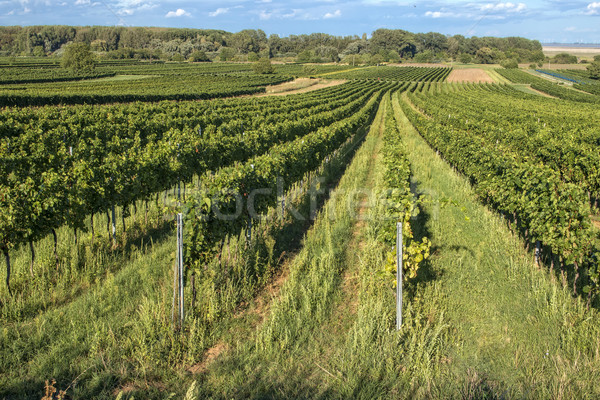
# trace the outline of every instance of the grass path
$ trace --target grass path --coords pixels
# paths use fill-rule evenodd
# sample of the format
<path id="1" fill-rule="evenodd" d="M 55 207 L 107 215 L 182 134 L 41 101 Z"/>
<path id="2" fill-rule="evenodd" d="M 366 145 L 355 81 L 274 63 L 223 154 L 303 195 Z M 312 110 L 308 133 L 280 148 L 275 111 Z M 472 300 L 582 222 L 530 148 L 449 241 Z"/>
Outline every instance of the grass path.
<path id="1" fill-rule="evenodd" d="M 197 305 L 201 303 L 221 314 L 215 315 L 201 311 L 188 314 L 185 333 L 174 332 L 171 325 L 172 268 L 174 260 L 175 237 L 169 233 L 150 237 L 120 261 L 119 267 L 98 277 L 99 282 L 64 304 L 55 306 L 33 317 L 0 326 L 0 399 L 27 399 L 43 397 L 44 380 L 56 379 L 56 388 L 61 389 L 69 388 L 68 395 L 74 398 L 99 398 L 114 399 L 121 390 L 125 398 L 163 399 L 173 393 L 174 398 L 182 397 L 191 382 L 206 369 L 207 361 L 218 358 L 230 336 L 234 342 L 240 338 L 239 334 L 253 333 L 269 310 L 270 293 L 277 297 L 278 288 L 288 275 L 286 269 L 288 253 L 294 254 L 312 221 L 308 218 L 297 220 L 288 212 L 287 217 L 272 224 L 265 220 L 255 225 L 253 243 L 247 247 L 244 233 L 238 238 L 232 237 L 222 263 L 217 259 L 207 267 L 206 277 L 198 282 L 199 287 Z M 340 148 L 340 153 L 333 156 L 320 175 L 322 185 L 335 187 L 348 162 L 364 139 L 364 129 L 360 128 L 353 139 Z M 288 197 L 288 205 L 307 218 L 312 206 L 317 212 L 325 200 L 324 194 L 313 203 L 309 192 L 299 192 Z M 228 275 L 228 279 L 212 280 L 213 269 Z M 270 271 L 277 272 L 282 268 L 284 272 L 269 283 Z M 257 292 L 268 284 L 261 298 L 253 299 Z M 276 211 L 271 209 L 270 216 L 274 218 Z M 187 305 L 191 296 L 187 289 Z M 306 183 L 313 185 L 312 177 Z"/>
<path id="2" fill-rule="evenodd" d="M 200 377 L 201 397 L 212 398 L 289 398 L 337 397 L 347 385 L 340 385 L 347 377 L 347 359 L 345 352 L 347 336 L 357 320 L 360 253 L 364 225 L 353 216 L 365 214 L 366 206 L 358 194 L 352 210 L 348 208 L 347 195 L 355 191 L 370 188 L 375 171 L 377 150 L 381 144 L 384 113 L 389 101 L 383 100 L 366 140 L 356 154 L 337 187 L 305 238 L 302 249 L 290 264 L 287 279 L 269 306 L 269 315 L 249 338 L 247 330 L 229 338 L 228 351 L 210 365 L 207 373 Z"/>
<path id="3" fill-rule="evenodd" d="M 533 266 L 532 256 L 524 251 L 519 239 L 511 234 L 499 218 L 479 203 L 468 183 L 432 151 L 404 116 L 394 96 L 391 104 L 384 100 L 366 141 L 347 170 L 334 194 L 355 189 L 380 189 L 382 167 L 380 160 L 382 123 L 385 109 L 393 105 L 414 175 L 414 191 L 429 197 L 420 216 L 413 221 L 415 234 L 431 237 L 433 254 L 414 281 L 407 283 L 403 327 L 398 333 L 394 328 L 394 295 L 390 285 L 380 274 L 385 260 L 385 249 L 375 240 L 370 221 L 364 222 L 353 217 L 370 211 L 361 206 L 349 213 L 344 196 L 333 195 L 305 239 L 302 249 L 290 264 L 287 279 L 269 306 L 269 313 L 252 334 L 247 331 L 230 337 L 227 349 L 199 378 L 200 398 L 553 398 L 596 398 L 600 393 L 594 383 L 600 376 L 600 351 L 598 321 L 596 312 L 589 312 L 547 273 Z M 453 206 L 439 207 L 441 199 L 451 199 Z"/>
<path id="4" fill-rule="evenodd" d="M 468 182 L 437 156 L 407 120 L 399 106 L 400 96 L 384 97 L 368 135 L 353 158 L 305 235 L 301 245 L 258 299 L 236 315 L 214 324 L 198 325 L 186 335 L 174 334 L 170 326 L 170 272 L 174 243 L 170 236 L 139 249 L 125 266 L 75 300 L 32 319 L 0 329 L 0 398 L 39 398 L 44 378 L 56 378 L 62 389 L 78 375 L 80 381 L 72 391 L 74 398 L 114 398 L 121 389 L 125 398 L 166 398 L 171 391 L 180 397 L 192 381 L 196 381 L 199 398 L 532 398 L 563 399 L 600 397 L 600 319 L 595 311 L 588 311 L 546 271 L 537 269 L 519 239 L 510 233 L 500 218 L 479 203 Z M 381 275 L 387 249 L 375 239 L 378 221 L 356 218 L 378 212 L 361 199 L 360 193 L 383 188 L 382 140 L 385 112 L 393 109 L 414 177 L 413 192 L 427 196 L 421 214 L 413 220 L 415 235 L 431 238 L 432 254 L 415 280 L 406 284 L 403 329 L 395 331 L 394 293 L 388 278 Z M 354 194 L 354 202 L 348 202 L 348 194 Z"/>
<path id="5" fill-rule="evenodd" d="M 490 69 L 486 69 L 486 71 L 496 83 L 505 84 L 511 84 L 511 82 L 507 79 L 500 75 L 494 67 L 494 69 L 488 68 Z"/>
<path id="6" fill-rule="evenodd" d="M 431 217 L 427 225 L 435 251 L 430 267 L 442 291 L 448 318 L 456 336 L 455 346 L 448 354 L 448 372 L 455 377 L 453 386 L 462 380 L 476 392 L 487 393 L 488 397 L 568 398 L 570 394 L 579 398 L 583 393 L 598 395 L 598 389 L 591 384 L 600 374 L 599 363 L 598 319 L 595 312 L 586 313 L 581 303 L 575 300 L 553 280 L 549 273 L 534 268 L 531 254 L 525 253 L 519 240 L 510 233 L 500 218 L 479 204 L 469 184 L 436 155 L 408 122 L 395 100 L 395 112 L 402 129 L 418 190 L 436 199 L 450 198 L 460 205 L 440 208 L 431 205 L 427 211 Z M 426 286 L 422 296 L 428 296 L 432 286 Z"/>

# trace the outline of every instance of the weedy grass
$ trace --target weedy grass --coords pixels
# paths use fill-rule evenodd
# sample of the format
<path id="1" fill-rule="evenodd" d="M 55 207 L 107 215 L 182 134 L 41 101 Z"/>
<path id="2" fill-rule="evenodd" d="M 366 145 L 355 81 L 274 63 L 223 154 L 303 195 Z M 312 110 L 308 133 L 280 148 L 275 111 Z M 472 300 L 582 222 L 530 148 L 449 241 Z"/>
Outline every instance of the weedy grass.
<path id="1" fill-rule="evenodd" d="M 438 369 L 443 343 L 447 343 L 448 328 L 443 315 L 435 310 L 440 306 L 427 299 L 409 299 L 405 310 L 407 322 L 401 332 L 395 332 L 394 292 L 391 282 L 383 274 L 386 250 L 376 239 L 369 225 L 375 223 L 377 208 L 369 207 L 364 211 L 349 207 L 348 194 L 366 189 L 371 190 L 381 183 L 381 170 L 378 157 L 386 107 L 390 107 L 389 101 L 384 100 L 368 137 L 304 241 L 304 247 L 290 265 L 290 273 L 278 297 L 274 300 L 268 317 L 250 341 L 240 337 L 233 340 L 233 349 L 211 365 L 200 386 L 200 397 L 233 398 L 370 398 L 394 396 L 408 397 L 418 393 L 427 394 Z M 360 202 L 351 202 L 360 208 Z"/>
<path id="2" fill-rule="evenodd" d="M 403 329 L 395 331 L 394 295 L 391 284 L 382 273 L 385 250 L 374 235 L 374 225 L 361 223 L 352 218 L 341 196 L 333 196 L 307 236 L 304 247 L 290 266 L 291 272 L 266 321 L 250 340 L 240 337 L 234 338 L 232 349 L 212 364 L 200 380 L 200 397 L 233 398 L 532 398 L 594 398 L 598 396 L 597 381 L 599 368 L 598 316 L 595 311 L 586 311 L 585 306 L 547 272 L 534 266 L 532 254 L 525 251 L 519 238 L 511 234 L 500 217 L 480 204 L 468 183 L 432 151 L 405 118 L 394 96 L 392 101 L 414 177 L 412 191 L 421 198 L 422 211 L 413 222 L 415 235 L 431 237 L 433 255 L 420 270 L 416 278 L 406 283 Z M 381 172 L 377 162 L 378 117 L 369 136 L 342 180 L 338 189 L 380 186 Z"/>
<path id="3" fill-rule="evenodd" d="M 454 333 L 453 345 L 445 356 L 448 361 L 444 374 L 446 378 L 439 383 L 439 397 L 477 397 L 483 395 L 488 398 L 593 398 L 599 395 L 595 382 L 600 372 L 598 314 L 593 310 L 588 312 L 581 300 L 571 298 L 570 291 L 554 280 L 553 275 L 534 266 L 533 255 L 525 251 L 523 243 L 508 230 L 503 219 L 479 203 L 466 179 L 456 174 L 421 138 L 402 113 L 395 98 L 394 103 L 413 170 L 415 187 L 433 199 L 423 206 L 432 217 L 426 224 L 436 251 L 431 260 L 432 269 L 437 272 L 434 285 L 425 286 L 418 292 L 421 298 L 438 297 L 445 310 L 445 314 Z"/>
<path id="4" fill-rule="evenodd" d="M 597 311 L 590 311 L 547 271 L 537 268 L 519 238 L 510 233 L 503 220 L 479 202 L 468 182 L 435 154 L 402 113 L 399 94 L 383 100 L 368 136 L 349 164 L 350 152 L 326 174 L 334 191 L 327 197 L 314 222 L 263 224 L 248 248 L 243 234 L 229 242 L 231 252 L 206 268 L 213 273 L 199 292 L 202 312 L 189 314 L 184 334 L 173 331 L 170 320 L 175 237 L 171 234 L 150 236 L 129 252 L 109 256 L 114 264 L 93 281 L 85 272 L 70 281 L 80 288 L 69 294 L 67 283 L 59 293 L 62 300 L 49 307 L 36 306 L 35 299 L 23 299 L 23 304 L 34 304 L 32 311 L 21 311 L 0 328 L 0 398 L 41 398 L 47 380 L 56 379 L 55 387 L 76 398 L 295 398 L 501 398 L 562 399 L 599 397 L 600 359 L 600 326 Z M 389 277 L 383 273 L 387 249 L 377 239 L 379 207 L 368 207 L 359 201 L 348 202 L 349 193 L 382 188 L 381 140 L 385 111 L 393 107 L 413 173 L 412 192 L 420 197 L 421 211 L 411 222 L 416 237 L 430 237 L 433 254 L 419 270 L 417 277 L 406 282 L 402 330 L 395 331 L 395 295 Z M 263 293 L 261 289 L 283 272 L 279 290 Z M 28 274 L 27 253 L 22 254 L 17 262 L 21 276 Z M 52 273 L 52 249 L 45 249 L 46 260 L 48 274 Z M 260 313 L 256 312 L 258 297 L 270 303 Z M 191 365 L 204 362 L 196 376 L 189 371 Z M 311 200 L 303 196 L 300 207 L 305 210 Z M 295 255 L 281 262 L 283 250 Z"/>
<path id="5" fill-rule="evenodd" d="M 8 315 L 0 330 L 0 398 L 41 398 L 48 379 L 58 391 L 68 388 L 67 395 L 77 398 L 115 398 L 120 392 L 123 399 L 132 397 L 153 399 L 184 395 L 195 367 L 203 360 L 206 350 L 223 340 L 232 327 L 255 323 L 253 318 L 240 319 L 236 316 L 252 302 L 289 256 L 297 250 L 304 234 L 312 222 L 309 216 L 311 208 L 319 209 L 326 199 L 325 195 L 313 198 L 307 188 L 313 185 L 335 186 L 357 148 L 365 137 L 361 130 L 320 168 L 318 179 L 316 173 L 309 174 L 286 194 L 286 203 L 305 217 L 301 220 L 292 218 L 289 211 L 284 218 L 277 218 L 277 210 L 271 209 L 262 221 L 255 224 L 251 241 L 247 242 L 246 231 L 229 238 L 221 255 L 206 267 L 205 274 L 197 278 L 198 296 L 196 309 L 188 310 L 184 332 L 175 332 L 171 321 L 172 277 L 176 243 L 172 222 L 164 218 L 160 198 L 156 210 L 149 212 L 149 225 L 136 225 L 126 218 L 127 234 L 119 237 L 116 249 L 105 231 L 102 237 L 98 231 L 107 224 L 104 216 L 96 217 L 96 238 L 93 247 L 87 235 L 80 235 L 78 246 L 74 246 L 72 234 L 68 229 L 59 232 L 59 270 L 57 274 L 51 238 L 35 245 L 38 256 L 34 271 L 36 275 L 55 277 L 47 286 L 30 285 L 29 270 L 29 254 L 26 249 L 17 250 L 15 258 L 17 287 L 24 291 L 2 307 Z M 96 253 L 86 261 L 70 262 L 71 258 L 79 257 L 92 248 Z M 190 305 L 191 295 L 187 289 L 186 304 Z M 136 213 L 137 222 L 145 217 Z"/>

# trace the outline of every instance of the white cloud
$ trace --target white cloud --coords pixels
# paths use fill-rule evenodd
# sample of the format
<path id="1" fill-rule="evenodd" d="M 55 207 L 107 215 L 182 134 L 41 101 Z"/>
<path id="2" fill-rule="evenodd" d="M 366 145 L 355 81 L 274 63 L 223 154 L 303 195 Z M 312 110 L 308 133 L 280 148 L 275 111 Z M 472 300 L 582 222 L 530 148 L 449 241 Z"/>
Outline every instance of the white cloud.
<path id="1" fill-rule="evenodd" d="M 180 8 L 175 11 L 169 11 L 165 16 L 165 17 L 170 18 L 175 17 L 190 16 L 192 15 L 188 12 Z"/>
<path id="2" fill-rule="evenodd" d="M 481 6 L 480 8 L 482 11 L 493 12 L 500 12 L 519 13 L 527 9 L 526 4 L 522 3 L 514 4 L 516 3 L 507 2 L 503 3 L 501 2 L 499 3 L 488 3 Z"/>
<path id="3" fill-rule="evenodd" d="M 268 20 L 272 17 L 273 13 L 272 12 L 270 13 L 264 10 L 259 13 L 259 18 L 262 20 Z"/>
<path id="4" fill-rule="evenodd" d="M 292 18 L 296 17 L 301 10 L 297 9 L 293 9 L 291 13 L 283 14 L 282 17 L 285 18 Z"/>
<path id="5" fill-rule="evenodd" d="M 230 9 L 228 8 L 219 8 L 213 12 L 210 12 L 207 14 L 211 17 L 216 17 L 220 15 L 228 13 Z"/>
<path id="6" fill-rule="evenodd" d="M 450 9 L 446 7 L 444 7 L 437 11 L 427 11 L 423 16 L 435 19 L 442 18 L 455 18 L 475 20 L 484 17 L 489 20 L 502 20 L 507 18 L 507 15 L 524 14 L 527 10 L 527 6 L 523 3 L 502 2 L 498 3 L 494 3 L 478 4 L 470 3 Z"/>
<path id="7" fill-rule="evenodd" d="M 587 14 L 590 15 L 600 15 L 600 2 L 593 2 L 587 5 Z"/>
<path id="8" fill-rule="evenodd" d="M 442 18 L 447 18 L 460 17 L 460 15 L 451 12 L 439 11 L 427 11 L 425 14 L 426 17 L 435 18 L 433 19 Z"/>
<path id="9" fill-rule="evenodd" d="M 340 8 L 339 10 L 338 8 L 335 12 L 331 13 L 326 13 L 323 17 L 324 19 L 337 18 L 342 16 Z"/>
<path id="10" fill-rule="evenodd" d="M 90 0 L 76 0 L 74 4 L 77 5 L 88 5 L 90 4 Z"/>
<path id="11" fill-rule="evenodd" d="M 425 14 L 425 16 L 433 18 L 438 18 L 442 17 L 442 12 L 437 11 L 433 12 L 431 11 L 427 11 Z"/>

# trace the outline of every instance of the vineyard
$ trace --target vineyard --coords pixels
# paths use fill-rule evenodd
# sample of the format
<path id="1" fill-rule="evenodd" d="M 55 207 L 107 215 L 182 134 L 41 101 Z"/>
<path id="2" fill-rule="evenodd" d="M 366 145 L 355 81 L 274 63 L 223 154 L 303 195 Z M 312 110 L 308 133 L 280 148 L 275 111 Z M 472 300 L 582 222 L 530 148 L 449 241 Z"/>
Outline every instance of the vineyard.
<path id="1" fill-rule="evenodd" d="M 592 225 L 590 215 L 597 214 L 600 195 L 599 176 L 600 156 L 596 150 L 600 139 L 593 120 L 594 108 L 582 106 L 575 112 L 569 109 L 572 105 L 555 104 L 549 113 L 543 105 L 549 101 L 513 92 L 508 88 L 476 88 L 443 94 L 444 88 L 424 87 L 421 92 L 408 95 L 409 102 L 404 105 L 405 112 L 427 141 L 453 165 L 468 177 L 482 199 L 505 216 L 514 229 L 522 234 L 525 241 L 538 249 L 537 257 L 547 260 L 551 266 L 560 265 L 561 273 L 565 274 L 565 266 L 573 266 L 572 286 L 575 295 L 580 290 L 587 294 L 588 303 L 597 291 L 600 280 L 597 269 L 600 248 L 599 231 Z M 508 110 L 519 110 L 519 115 L 514 116 Z M 422 114 L 408 105 L 413 104 Z"/>
<path id="2" fill-rule="evenodd" d="M 372 79 L 398 81 L 408 81 L 439 82 L 444 81 L 452 69 L 449 68 L 409 67 L 402 67 L 376 66 L 374 67 L 369 67 L 355 68 L 350 70 L 333 73 L 328 73 L 327 76 L 331 78 L 356 79 Z"/>
<path id="3" fill-rule="evenodd" d="M 593 96 L 588 93 L 572 90 L 561 85 L 547 80 L 527 72 L 519 70 L 497 70 L 500 74 L 511 81 L 511 82 L 530 85 L 532 88 L 564 100 L 568 100 L 577 102 L 594 103 L 598 103 L 599 99 L 597 96 Z"/>
<path id="4" fill-rule="evenodd" d="M 0 300 L 0 399 L 38 399 L 49 393 L 61 398 L 390 398 L 597 398 L 600 285 L 600 172 L 598 96 L 581 88 L 595 85 L 578 71 L 552 72 L 576 81 L 566 87 L 543 77 L 544 72 L 494 69 L 511 84 L 445 82 L 453 68 L 437 67 L 274 64 L 274 73 L 257 74 L 249 63 L 185 63 L 102 61 L 93 72 L 75 73 L 47 60 L 1 59 L 0 94 L 0 249 L 4 263 Z M 335 85 L 270 97 L 268 88 L 300 77 L 337 80 Z M 396 295 L 399 284 L 403 294 L 402 327 L 396 331 Z M 402 280 L 396 273 L 398 253 L 402 261 Z"/>

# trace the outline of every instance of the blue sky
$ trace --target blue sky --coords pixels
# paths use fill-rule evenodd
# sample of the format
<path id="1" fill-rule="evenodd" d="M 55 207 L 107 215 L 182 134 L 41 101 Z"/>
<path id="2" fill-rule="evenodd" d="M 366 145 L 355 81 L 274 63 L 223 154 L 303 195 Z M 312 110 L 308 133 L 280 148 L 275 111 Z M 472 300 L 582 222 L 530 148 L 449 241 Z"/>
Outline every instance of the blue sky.
<path id="1" fill-rule="evenodd" d="M 234 32 L 248 28 L 264 30 L 268 34 L 275 33 L 281 35 L 321 32 L 338 35 L 369 34 L 377 28 L 404 29 L 413 32 L 437 32 L 470 36 L 521 36 L 546 42 L 577 42 L 600 43 L 600 0 L 575 1 L 542 0 L 488 1 L 445 1 L 361 0 L 349 1 L 327 0 L 222 0 L 218 1 L 162 0 L 0 0 L 0 25 L 38 25 L 45 24 L 90 25 L 157 26 L 221 29 Z"/>

